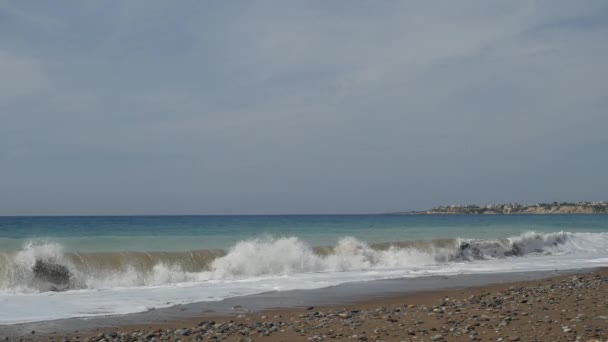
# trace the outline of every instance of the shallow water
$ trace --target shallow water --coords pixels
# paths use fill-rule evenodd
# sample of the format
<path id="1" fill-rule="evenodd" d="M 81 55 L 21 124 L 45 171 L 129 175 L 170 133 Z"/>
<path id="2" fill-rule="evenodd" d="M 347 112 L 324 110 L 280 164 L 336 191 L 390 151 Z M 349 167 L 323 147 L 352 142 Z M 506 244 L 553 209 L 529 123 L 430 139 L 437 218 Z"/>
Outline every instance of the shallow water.
<path id="1" fill-rule="evenodd" d="M 421 215 L 354 215 L 350 216 L 193 216 L 129 217 L 0 217 L 0 314 L 0 325 L 73 317 L 86 317 L 139 312 L 182 304 L 205 301 L 218 301 L 226 298 L 272 291 L 321 288 L 346 283 L 381 279 L 414 278 L 432 275 L 487 274 L 508 272 L 545 271 L 608 266 L 608 215 L 425 216 Z M 66 267 L 71 275 L 67 291 L 54 292 L 31 271 L 36 259 Z"/>

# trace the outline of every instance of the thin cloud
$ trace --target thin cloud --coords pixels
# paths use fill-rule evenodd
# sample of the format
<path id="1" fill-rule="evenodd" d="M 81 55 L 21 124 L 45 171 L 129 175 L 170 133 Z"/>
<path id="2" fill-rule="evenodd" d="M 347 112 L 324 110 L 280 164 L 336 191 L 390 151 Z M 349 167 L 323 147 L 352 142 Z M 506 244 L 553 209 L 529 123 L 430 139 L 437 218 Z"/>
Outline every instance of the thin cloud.
<path id="1" fill-rule="evenodd" d="M 0 214 L 227 213 L 371 212 L 421 208 L 444 203 L 475 202 L 602 199 L 608 189 L 601 171 L 608 163 L 599 151 L 605 144 L 608 41 L 607 6 L 603 1 L 580 3 L 567 1 L 494 3 L 470 1 L 437 5 L 420 1 L 370 4 L 365 2 L 223 3 L 132 1 L 39 6 L 16 3 L 0 5 L 0 75 L 0 164 Z M 571 174 L 585 174 L 584 178 L 572 183 Z"/>

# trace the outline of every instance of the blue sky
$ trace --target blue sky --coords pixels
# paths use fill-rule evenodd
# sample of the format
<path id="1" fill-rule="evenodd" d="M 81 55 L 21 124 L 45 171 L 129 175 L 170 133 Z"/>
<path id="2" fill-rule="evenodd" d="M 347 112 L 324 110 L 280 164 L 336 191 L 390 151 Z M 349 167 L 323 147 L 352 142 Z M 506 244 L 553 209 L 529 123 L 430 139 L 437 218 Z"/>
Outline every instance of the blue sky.
<path id="1" fill-rule="evenodd" d="M 0 215 L 354 213 L 420 209 L 439 204 L 608 199 L 608 3 L 604 1 L 253 1 L 147 1 L 69 1 L 43 2 L 7 1 L 0 3 Z"/>

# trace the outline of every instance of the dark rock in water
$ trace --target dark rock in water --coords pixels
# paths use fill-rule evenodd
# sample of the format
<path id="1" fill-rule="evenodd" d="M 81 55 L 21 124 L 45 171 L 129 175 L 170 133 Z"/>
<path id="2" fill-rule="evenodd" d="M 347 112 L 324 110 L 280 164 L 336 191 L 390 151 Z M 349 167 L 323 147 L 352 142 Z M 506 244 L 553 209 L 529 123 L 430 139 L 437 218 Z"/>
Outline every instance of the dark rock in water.
<path id="1" fill-rule="evenodd" d="M 520 248 L 517 244 L 513 243 L 512 248 L 512 249 L 504 253 L 505 256 L 520 256 L 523 254 Z"/>
<path id="2" fill-rule="evenodd" d="M 482 251 L 478 248 L 476 244 L 475 245 L 467 242 L 463 242 L 460 246 L 460 258 L 467 260 L 471 258 L 471 257 L 475 259 L 479 259 L 483 258 L 483 255 Z"/>
<path id="3" fill-rule="evenodd" d="M 35 264 L 32 269 L 32 271 L 36 280 L 49 283 L 53 285 L 53 290 L 58 290 L 59 288 L 68 286 L 71 280 L 72 274 L 66 266 L 59 264 L 47 261 L 37 260 Z"/>

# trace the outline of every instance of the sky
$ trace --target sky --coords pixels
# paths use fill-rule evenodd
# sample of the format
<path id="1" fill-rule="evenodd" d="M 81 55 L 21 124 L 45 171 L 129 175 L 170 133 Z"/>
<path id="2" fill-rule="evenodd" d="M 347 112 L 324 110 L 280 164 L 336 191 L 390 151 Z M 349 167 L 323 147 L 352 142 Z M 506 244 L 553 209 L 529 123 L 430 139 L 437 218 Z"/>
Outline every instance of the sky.
<path id="1" fill-rule="evenodd" d="M 423 209 L 438 205 L 479 203 L 608 200 L 608 1 L 595 1 L 178 1 L 17 1 L 0 1 L 0 215 L 246 214 L 368 213 Z"/>

